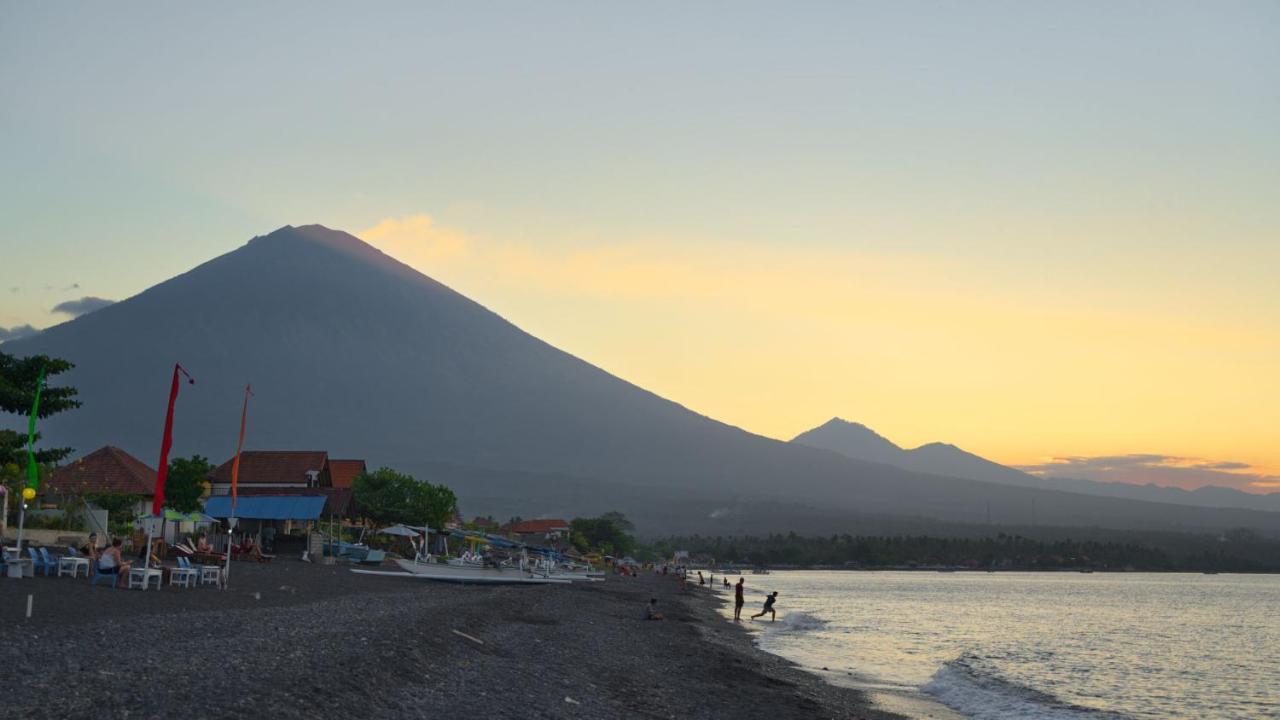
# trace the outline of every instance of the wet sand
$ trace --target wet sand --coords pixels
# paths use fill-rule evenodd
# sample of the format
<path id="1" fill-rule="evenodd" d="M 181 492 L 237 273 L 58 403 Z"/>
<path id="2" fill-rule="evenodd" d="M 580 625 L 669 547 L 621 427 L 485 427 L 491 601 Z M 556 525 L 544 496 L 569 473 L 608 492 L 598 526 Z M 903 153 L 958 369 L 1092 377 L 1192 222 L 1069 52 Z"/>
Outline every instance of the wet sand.
<path id="1" fill-rule="evenodd" d="M 885 720 L 894 716 L 871 709 L 861 692 L 831 685 L 752 645 L 750 635 L 718 615 L 719 599 L 698 588 L 684 593 L 670 577 L 611 578 L 604 583 L 545 586 L 461 586 L 409 579 L 355 575 L 342 566 L 313 565 L 280 559 L 269 565 L 234 564 L 230 589 L 198 588 L 140 592 L 89 586 L 83 578 L 0 580 L 0 669 L 8 678 L 0 705 L 0 718 L 233 718 L 252 714 L 276 718 L 436 718 L 468 715 L 507 718 L 862 718 Z M 648 598 L 657 596 L 665 621 L 644 620 Z M 33 595 L 33 617 L 24 619 L 27 594 Z"/>

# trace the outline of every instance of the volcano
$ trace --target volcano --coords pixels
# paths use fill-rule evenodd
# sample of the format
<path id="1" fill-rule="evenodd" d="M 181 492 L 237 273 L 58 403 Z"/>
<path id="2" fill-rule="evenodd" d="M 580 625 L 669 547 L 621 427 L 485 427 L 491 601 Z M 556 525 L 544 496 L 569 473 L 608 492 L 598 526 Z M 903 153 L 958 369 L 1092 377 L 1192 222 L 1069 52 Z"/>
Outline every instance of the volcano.
<path id="1" fill-rule="evenodd" d="M 358 457 L 454 487 L 468 513 L 574 514 L 619 508 L 652 519 L 664 530 L 698 530 L 714 520 L 723 531 L 803 530 L 803 517 L 847 518 L 869 514 L 980 523 L 990 506 L 998 521 L 1022 520 L 1039 495 L 1038 523 L 1137 528 L 1280 526 L 1280 515 L 1182 507 L 1020 488 L 917 472 L 763 437 L 695 413 L 541 341 L 476 303 L 346 233 L 312 225 L 282 228 L 123 301 L 2 346 L 17 356 L 41 353 L 67 358 L 78 366 L 58 380 L 79 387 L 83 408 L 56 416 L 41 425 L 47 442 L 88 452 L 109 443 L 154 463 L 172 366 L 178 360 L 198 381 L 181 392 L 175 429 L 174 455 L 202 454 L 218 464 L 234 452 L 243 385 L 254 385 L 247 446 L 259 449 L 319 449 L 338 457 Z"/>

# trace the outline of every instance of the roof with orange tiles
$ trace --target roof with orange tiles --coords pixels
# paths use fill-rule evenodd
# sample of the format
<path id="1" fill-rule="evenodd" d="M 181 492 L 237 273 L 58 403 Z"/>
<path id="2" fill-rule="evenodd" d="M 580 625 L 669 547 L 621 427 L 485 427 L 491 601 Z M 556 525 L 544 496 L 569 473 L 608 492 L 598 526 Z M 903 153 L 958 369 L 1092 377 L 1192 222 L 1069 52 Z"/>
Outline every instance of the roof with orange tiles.
<path id="1" fill-rule="evenodd" d="M 86 494 L 129 494 L 149 497 L 154 495 L 156 471 L 125 451 L 113 446 L 105 446 L 68 464 L 55 468 L 43 490 L 57 494 L 81 495 Z"/>
<path id="2" fill-rule="evenodd" d="M 366 472 L 367 468 L 364 460 L 342 459 L 329 459 L 328 464 L 332 487 L 337 488 L 349 488 L 357 475 Z"/>
<path id="3" fill-rule="evenodd" d="M 547 533 L 561 531 L 567 531 L 570 527 L 569 522 L 562 519 L 536 519 L 514 523 L 507 528 L 510 532 L 518 534 L 534 534 Z"/>
<path id="4" fill-rule="evenodd" d="M 308 471 L 323 473 L 327 466 L 327 451 L 242 451 L 237 484 L 277 484 L 281 483 L 304 484 L 308 482 Z M 209 476 L 214 483 L 229 483 L 234 456 L 215 469 Z"/>

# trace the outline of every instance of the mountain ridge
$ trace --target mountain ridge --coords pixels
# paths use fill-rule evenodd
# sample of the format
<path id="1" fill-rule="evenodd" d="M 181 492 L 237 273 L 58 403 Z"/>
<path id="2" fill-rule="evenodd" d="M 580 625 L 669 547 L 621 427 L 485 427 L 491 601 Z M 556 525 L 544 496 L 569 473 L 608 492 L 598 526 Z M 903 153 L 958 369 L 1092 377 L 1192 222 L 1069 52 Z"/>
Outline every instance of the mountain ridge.
<path id="1" fill-rule="evenodd" d="M 6 353 L 56 355 L 77 363 L 65 381 L 80 388 L 83 408 L 51 418 L 41 426 L 48 442 L 88 451 L 113 443 L 148 461 L 155 454 L 172 363 L 179 360 L 198 380 L 178 398 L 174 455 L 203 454 L 218 463 L 233 452 L 243 385 L 254 384 L 246 446 L 257 449 L 323 448 L 338 456 L 366 458 L 372 467 L 386 463 L 434 481 L 453 482 L 465 506 L 471 491 L 535 511 L 558 482 L 578 488 L 595 487 L 594 497 L 567 496 L 563 503 L 637 502 L 634 488 L 645 488 L 655 516 L 688 498 L 728 506 L 735 502 L 807 504 L 832 512 L 930 517 L 951 522 L 982 522 L 988 502 L 997 520 L 1024 521 L 1033 502 L 1032 490 L 922 473 L 760 436 L 694 412 L 540 340 L 479 304 L 350 235 L 316 225 L 280 228 L 110 306 L 5 345 Z M 1038 521 L 1046 524 L 1209 529 L 1254 524 L 1280 533 L 1280 515 L 1198 511 L 1062 493 L 1042 500 Z"/>
<path id="2" fill-rule="evenodd" d="M 1041 477 L 999 464 L 945 442 L 930 442 L 909 450 L 902 448 L 864 424 L 835 417 L 821 425 L 797 435 L 791 442 L 834 451 L 851 458 L 886 463 L 905 469 L 945 476 L 1098 496 L 1211 508 L 1234 508 L 1280 513 L 1280 493 L 1254 494 L 1226 487 L 1206 486 L 1192 490 L 1148 484 L 1141 485 L 1056 476 Z M 892 447 L 894 452 L 865 452 L 867 437 L 873 437 L 884 443 L 877 448 Z"/>

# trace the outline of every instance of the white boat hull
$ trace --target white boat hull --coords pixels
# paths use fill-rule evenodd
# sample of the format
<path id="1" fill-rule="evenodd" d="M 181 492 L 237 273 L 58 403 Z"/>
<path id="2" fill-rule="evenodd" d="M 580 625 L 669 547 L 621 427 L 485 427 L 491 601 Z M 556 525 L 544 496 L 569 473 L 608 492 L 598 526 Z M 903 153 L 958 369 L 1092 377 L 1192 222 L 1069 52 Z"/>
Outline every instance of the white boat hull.
<path id="1" fill-rule="evenodd" d="M 352 569 L 351 572 L 359 574 L 419 579 L 468 584 L 570 584 L 567 580 L 551 578 L 538 578 L 530 577 L 518 572 L 484 574 L 464 572 L 442 573 L 430 573 Z"/>

